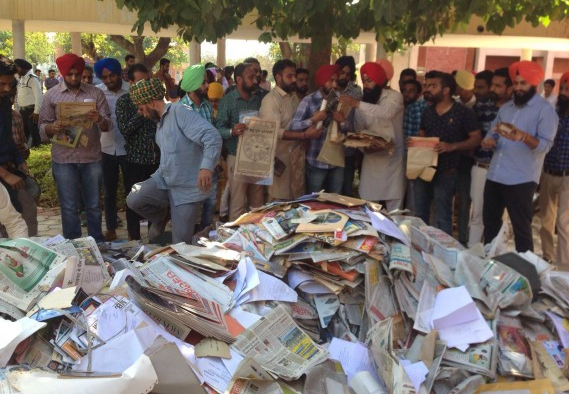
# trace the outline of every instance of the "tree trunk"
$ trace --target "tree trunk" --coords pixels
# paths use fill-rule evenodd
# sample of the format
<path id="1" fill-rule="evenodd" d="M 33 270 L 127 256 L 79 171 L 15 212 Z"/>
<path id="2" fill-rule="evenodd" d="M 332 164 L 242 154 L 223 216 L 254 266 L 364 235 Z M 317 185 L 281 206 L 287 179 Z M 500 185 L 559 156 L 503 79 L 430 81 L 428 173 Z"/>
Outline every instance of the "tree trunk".
<path id="1" fill-rule="evenodd" d="M 144 36 L 131 36 L 132 41 L 128 40 L 126 37 L 117 35 L 109 35 L 110 39 L 130 53 L 134 55 L 136 62 L 144 64 L 149 70 L 168 52 L 170 41 L 171 43 L 171 38 L 167 37 L 160 37 L 154 49 L 150 53 L 146 54 L 144 50 Z"/>
<path id="2" fill-rule="evenodd" d="M 92 36 L 90 36 L 90 39 L 86 40 L 82 39 L 81 41 L 82 49 L 83 53 L 85 54 L 95 62 L 101 59 L 102 58 L 99 54 L 98 56 L 97 50 L 93 41 Z"/>
<path id="3" fill-rule="evenodd" d="M 312 42 L 309 58 L 308 67 L 310 74 L 311 91 L 316 89 L 314 83 L 314 76 L 319 67 L 323 65 L 330 64 L 331 51 L 332 47 L 332 32 L 329 30 L 321 30 L 319 33 L 311 37 L 311 44 Z"/>
<path id="4" fill-rule="evenodd" d="M 289 42 L 285 42 L 281 41 L 280 40 L 279 45 L 283 59 L 293 59 L 293 51 Z"/>

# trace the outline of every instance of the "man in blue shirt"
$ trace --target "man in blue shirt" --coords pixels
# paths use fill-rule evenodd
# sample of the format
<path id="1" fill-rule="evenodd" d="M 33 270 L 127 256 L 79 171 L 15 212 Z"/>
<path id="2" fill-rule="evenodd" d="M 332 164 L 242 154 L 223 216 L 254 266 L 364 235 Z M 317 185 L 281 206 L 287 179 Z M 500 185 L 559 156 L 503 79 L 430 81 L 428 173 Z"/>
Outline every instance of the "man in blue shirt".
<path id="1" fill-rule="evenodd" d="M 513 85 L 513 99 L 501 107 L 490 131 L 482 142 L 482 148 L 494 150 L 485 186 L 483 211 L 484 237 L 486 243 L 491 242 L 500 231 L 504 209 L 508 211 L 514 231 L 515 247 L 518 252 L 533 251 L 533 243 L 531 225 L 533 211 L 532 200 L 541 172 L 545 155 L 552 147 L 558 124 L 558 117 L 551 105 L 536 93 L 536 88 L 544 76 L 544 71 L 536 62 L 520 61 L 509 66 L 509 72 Z"/>
<path id="2" fill-rule="evenodd" d="M 565 268 L 569 267 L 569 71 L 561 76 L 559 94 L 557 100 L 557 112 L 559 116 L 559 125 L 553 146 L 545 158 L 540 189 L 540 210 L 542 218 L 542 226 L 540 232 L 544 259 L 555 262 L 556 264 Z M 558 239 L 557 253 L 555 253 L 554 242 L 554 234 L 556 228 Z"/>
<path id="3" fill-rule="evenodd" d="M 172 224 L 172 243 L 182 242 L 191 243 L 194 232 L 195 221 L 200 202 L 210 197 L 213 192 L 212 183 L 212 175 L 220 155 L 222 142 L 219 134 L 214 127 L 197 113 L 182 103 L 166 103 L 164 99 L 165 89 L 159 79 L 141 80 L 132 86 L 130 94 L 132 100 L 143 114 L 157 123 L 156 141 L 161 151 L 160 166 L 150 179 L 135 185 L 127 198 L 127 205 L 133 210 L 150 221 L 152 226 L 149 232 L 149 240 L 155 239 L 162 233 L 167 222 L 168 207 L 170 207 Z"/>

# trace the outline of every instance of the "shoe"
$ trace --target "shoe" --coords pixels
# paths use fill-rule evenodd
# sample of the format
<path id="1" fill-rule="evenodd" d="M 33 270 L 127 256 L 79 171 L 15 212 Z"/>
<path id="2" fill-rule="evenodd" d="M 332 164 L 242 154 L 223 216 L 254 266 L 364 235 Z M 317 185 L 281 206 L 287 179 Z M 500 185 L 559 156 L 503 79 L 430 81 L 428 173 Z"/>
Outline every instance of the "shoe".
<path id="1" fill-rule="evenodd" d="M 117 239 L 118 238 L 115 230 L 108 230 L 102 235 L 104 235 L 105 241 L 112 241 Z"/>
<path id="2" fill-rule="evenodd" d="M 158 223 L 152 222 L 148 223 L 151 224 L 148 231 L 148 236 L 149 242 L 150 242 L 161 236 L 164 232 L 167 224 L 169 220 L 169 216 L 168 212 L 167 208 L 164 212 L 162 219 L 159 220 L 161 221 L 157 222 Z"/>
<path id="3" fill-rule="evenodd" d="M 219 217 L 219 221 L 223 223 L 225 223 L 229 221 L 229 217 L 230 216 L 227 215 Z"/>

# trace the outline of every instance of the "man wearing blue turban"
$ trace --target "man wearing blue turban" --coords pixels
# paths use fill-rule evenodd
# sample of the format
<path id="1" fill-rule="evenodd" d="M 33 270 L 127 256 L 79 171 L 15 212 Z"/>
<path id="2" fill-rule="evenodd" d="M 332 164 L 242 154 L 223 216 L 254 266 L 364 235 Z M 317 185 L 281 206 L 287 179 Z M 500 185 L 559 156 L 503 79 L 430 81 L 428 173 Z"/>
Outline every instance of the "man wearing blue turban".
<path id="1" fill-rule="evenodd" d="M 103 168 L 104 202 L 105 219 L 107 231 L 104 234 L 106 241 L 117 239 L 116 230 L 118 226 L 117 207 L 117 195 L 119 176 L 119 171 L 122 171 L 124 180 L 126 158 L 125 141 L 123 136 L 118 128 L 115 110 L 117 99 L 129 91 L 129 84 L 121 79 L 122 69 L 120 62 L 116 59 L 112 58 L 107 58 L 97 61 L 94 65 L 95 75 L 102 80 L 103 84 L 97 85 L 104 93 L 112 114 L 113 132 L 105 133 L 101 133 L 102 166 Z"/>

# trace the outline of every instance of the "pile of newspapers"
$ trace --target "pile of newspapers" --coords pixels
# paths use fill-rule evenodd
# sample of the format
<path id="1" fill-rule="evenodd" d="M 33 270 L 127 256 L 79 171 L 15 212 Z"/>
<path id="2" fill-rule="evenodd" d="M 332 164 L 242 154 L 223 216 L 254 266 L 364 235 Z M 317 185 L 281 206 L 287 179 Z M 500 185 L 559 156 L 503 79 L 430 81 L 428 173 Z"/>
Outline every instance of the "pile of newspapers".
<path id="1" fill-rule="evenodd" d="M 94 393 L 127 394 L 154 393 L 308 394 L 551 393 L 569 391 L 569 273 L 557 270 L 531 252 L 521 254 L 509 251 L 507 226 L 487 248 L 466 249 L 450 236 L 414 217 L 385 212 L 378 204 L 328 193 L 316 193 L 293 201 L 272 203 L 245 214 L 232 223 L 220 224 L 196 236 L 194 245 L 178 244 L 159 247 L 132 242 L 97 245 L 90 237 L 70 241 L 59 237 L 7 240 L 0 243 L 0 393 Z"/>

